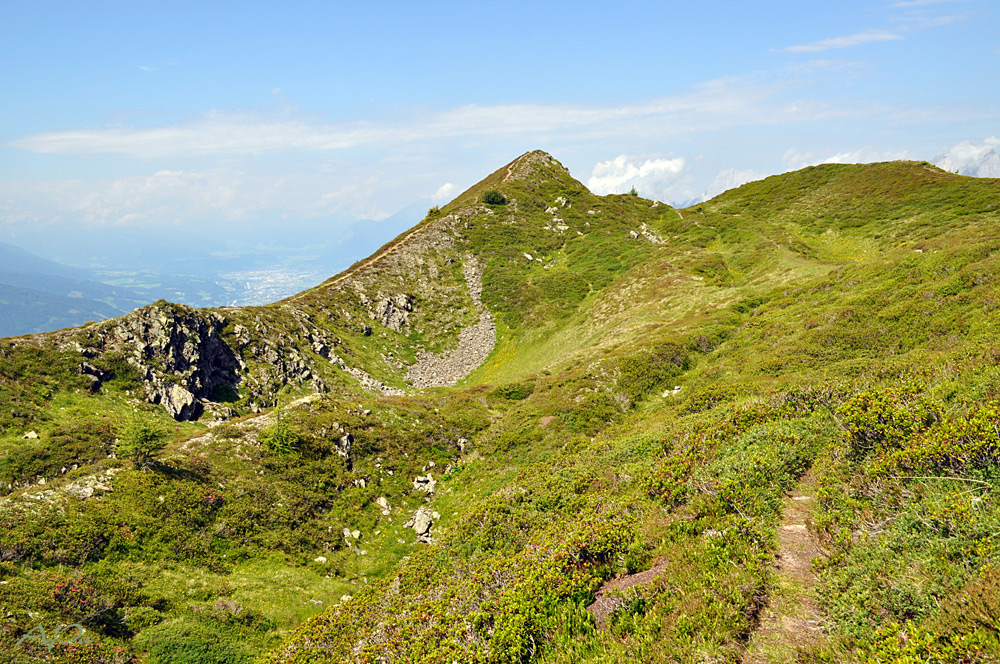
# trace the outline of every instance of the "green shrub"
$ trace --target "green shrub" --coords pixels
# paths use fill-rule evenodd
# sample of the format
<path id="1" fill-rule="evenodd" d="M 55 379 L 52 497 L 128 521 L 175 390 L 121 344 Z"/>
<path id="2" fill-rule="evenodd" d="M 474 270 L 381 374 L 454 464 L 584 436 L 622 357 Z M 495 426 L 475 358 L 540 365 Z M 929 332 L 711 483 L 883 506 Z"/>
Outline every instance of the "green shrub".
<path id="1" fill-rule="evenodd" d="M 737 514 L 744 518 L 761 517 L 773 520 L 780 514 L 784 493 L 811 463 L 822 440 L 830 434 L 827 424 L 814 419 L 770 422 L 750 429 L 728 444 L 724 454 L 709 465 L 698 470 L 695 476 L 703 486 L 715 487 L 710 493 L 711 499 L 702 498 L 703 502 L 699 507 L 702 512 Z"/>
<path id="2" fill-rule="evenodd" d="M 164 448 L 167 443 L 167 431 L 162 423 L 154 419 L 150 415 L 134 411 L 121 419 L 117 425 L 118 440 L 115 447 L 117 456 L 132 461 L 135 467 L 140 468 L 151 464 L 155 453 Z"/>
<path id="3" fill-rule="evenodd" d="M 837 409 L 838 415 L 850 434 L 851 452 L 860 459 L 873 451 L 882 452 L 902 447 L 907 439 L 940 419 L 935 407 L 927 395 L 918 386 L 907 384 L 900 387 L 867 390 L 857 393 Z"/>
<path id="4" fill-rule="evenodd" d="M 876 636 L 876 641 L 872 647 L 860 651 L 858 661 L 862 664 L 887 664 L 894 663 L 909 664 L 949 664 L 993 661 L 983 657 L 986 640 L 981 628 L 964 635 L 950 636 L 941 635 L 932 630 L 913 623 L 902 625 L 893 623 L 881 629 Z"/>
<path id="5" fill-rule="evenodd" d="M 123 389 L 140 387 L 143 383 L 143 376 L 139 369 L 129 362 L 125 356 L 119 352 L 109 352 L 96 361 L 99 367 L 111 372 L 111 380 Z"/>
<path id="6" fill-rule="evenodd" d="M 618 364 L 619 375 L 618 384 L 632 401 L 636 401 L 664 382 L 678 376 L 690 366 L 690 361 L 684 348 L 680 344 L 672 342 L 662 342 L 654 345 L 647 350 L 641 350 L 621 359 Z"/>
<path id="7" fill-rule="evenodd" d="M 148 664 L 241 664 L 250 660 L 249 653 L 238 637 L 199 621 L 185 618 L 180 618 L 144 629 L 136 638 L 135 642 L 138 647 L 146 652 Z"/>
<path id="8" fill-rule="evenodd" d="M 691 473 L 693 462 L 689 456 L 685 455 L 671 454 L 658 460 L 650 474 L 643 479 L 643 488 L 650 497 L 661 501 L 670 506 L 674 506 L 682 502 L 686 499 L 689 489 L 687 485 L 687 481 Z"/>
<path id="9" fill-rule="evenodd" d="M 152 607 L 143 606 L 129 608 L 125 613 L 125 623 L 132 631 L 137 632 L 157 624 L 162 621 L 163 617 L 161 613 Z"/>
<path id="10" fill-rule="evenodd" d="M 622 413 L 622 407 L 610 394 L 602 393 L 590 393 L 583 397 L 569 412 L 563 413 L 561 417 L 565 423 L 566 428 L 571 432 L 588 435 L 592 435 L 601 429 L 608 423 L 620 417 Z"/>
<path id="11" fill-rule="evenodd" d="M 961 473 L 971 470 L 988 470 L 1000 466 L 1000 446 L 998 442 L 998 423 L 1000 419 L 1000 401 L 992 400 L 975 406 L 965 413 L 952 417 L 905 442 L 905 447 L 891 452 L 877 462 L 873 469 L 877 473 L 906 471 L 911 472 L 938 472 L 944 470 Z"/>
<path id="12" fill-rule="evenodd" d="M 496 388 L 495 393 L 500 397 L 508 400 L 519 401 L 525 399 L 534 392 L 535 384 L 527 382 L 521 382 L 519 383 L 512 383 L 500 386 Z"/>
<path id="13" fill-rule="evenodd" d="M 111 443 L 114 437 L 111 425 L 106 421 L 83 420 L 54 428 L 51 432 L 38 440 L 21 442 L 0 459 L 0 496 L 22 484 L 34 482 L 36 476 L 51 478 L 59 475 L 74 464 L 81 465 L 95 462 L 106 457 L 111 448 Z"/>
<path id="14" fill-rule="evenodd" d="M 487 190 L 482 196 L 481 200 L 484 204 L 491 205 L 505 205 L 507 201 L 503 193 L 496 190 Z"/>
<path id="15" fill-rule="evenodd" d="M 266 450 L 275 455 L 287 455 L 295 453 L 302 440 L 301 434 L 282 417 L 279 412 L 275 422 L 271 425 L 262 429 L 259 435 L 259 441 Z"/>

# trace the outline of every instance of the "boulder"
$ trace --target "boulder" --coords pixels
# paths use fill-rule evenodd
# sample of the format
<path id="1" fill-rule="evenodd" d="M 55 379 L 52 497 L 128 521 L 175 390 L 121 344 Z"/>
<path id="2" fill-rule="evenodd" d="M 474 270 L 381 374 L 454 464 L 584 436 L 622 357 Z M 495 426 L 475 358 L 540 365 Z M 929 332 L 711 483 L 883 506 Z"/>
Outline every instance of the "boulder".
<path id="1" fill-rule="evenodd" d="M 413 529 L 416 534 L 416 542 L 431 543 L 432 539 L 431 532 L 435 518 L 441 518 L 438 514 L 429 510 L 424 507 L 420 507 L 411 517 L 408 521 L 404 523 L 404 527 Z"/>
<path id="2" fill-rule="evenodd" d="M 426 474 L 428 475 L 415 477 L 413 481 L 413 486 L 415 490 L 430 494 L 434 493 L 436 485 L 436 479 L 435 481 L 430 473 Z"/>
<path id="3" fill-rule="evenodd" d="M 181 421 L 194 419 L 201 413 L 201 405 L 192 393 L 183 387 L 177 384 L 173 384 L 160 393 L 160 402 L 174 419 Z"/>
<path id="4" fill-rule="evenodd" d="M 370 311 L 371 317 L 381 323 L 384 327 L 401 333 L 408 322 L 408 315 L 413 310 L 412 299 L 408 294 L 400 294 L 386 296 L 381 296 L 375 305 L 374 309 Z"/>
<path id="5" fill-rule="evenodd" d="M 339 455 L 346 458 L 349 458 L 354 439 L 353 434 L 347 433 L 339 439 L 336 445 L 336 450 Z"/>

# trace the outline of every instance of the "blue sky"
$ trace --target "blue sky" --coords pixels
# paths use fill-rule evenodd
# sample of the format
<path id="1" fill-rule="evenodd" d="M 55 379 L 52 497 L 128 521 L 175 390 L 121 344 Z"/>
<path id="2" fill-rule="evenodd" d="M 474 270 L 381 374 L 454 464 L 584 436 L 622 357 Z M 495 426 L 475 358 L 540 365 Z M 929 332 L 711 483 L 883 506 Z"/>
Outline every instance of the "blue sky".
<path id="1" fill-rule="evenodd" d="M 774 174 L 827 160 L 931 159 L 962 141 L 995 145 L 1000 128 L 1000 4 L 992 0 L 905 0 L 821 2 L 445 3 L 439 2 L 323 3 L 47 2 L 6 2 L 0 19 L 0 226 L 181 226 L 231 232 L 261 224 L 385 217 L 408 205 L 441 203 L 525 151 L 545 148 L 600 194 L 636 186 L 643 195 L 677 202 L 695 196 L 726 168 Z"/>

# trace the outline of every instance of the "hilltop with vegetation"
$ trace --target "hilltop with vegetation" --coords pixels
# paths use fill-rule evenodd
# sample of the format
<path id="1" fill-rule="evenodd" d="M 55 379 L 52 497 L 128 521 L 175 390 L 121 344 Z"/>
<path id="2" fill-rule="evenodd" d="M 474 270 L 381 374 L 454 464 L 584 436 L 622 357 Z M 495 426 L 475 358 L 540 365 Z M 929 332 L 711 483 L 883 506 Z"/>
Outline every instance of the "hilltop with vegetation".
<path id="1" fill-rule="evenodd" d="M 1000 657 L 1000 345 L 1000 180 L 957 176 L 923 162 L 819 166 L 756 181 L 682 211 L 635 195 L 594 196 L 550 155 L 533 151 L 517 158 L 349 270 L 286 300 L 262 307 L 197 309 L 161 301 L 119 318 L 53 333 L 0 340 L 0 651 L 9 662 L 289 663 L 344 662 L 990 662 Z M 81 624 L 92 643 L 44 645 L 36 630 Z"/>

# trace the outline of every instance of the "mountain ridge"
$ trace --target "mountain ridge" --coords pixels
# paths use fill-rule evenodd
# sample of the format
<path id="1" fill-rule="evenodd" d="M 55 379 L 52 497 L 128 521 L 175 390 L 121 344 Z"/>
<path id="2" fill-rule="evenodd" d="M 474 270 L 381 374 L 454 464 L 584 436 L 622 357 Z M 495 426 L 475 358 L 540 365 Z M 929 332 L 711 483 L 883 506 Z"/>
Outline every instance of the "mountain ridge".
<path id="1" fill-rule="evenodd" d="M 211 386 L 229 392 L 246 386 L 248 407 L 259 408 L 273 403 L 267 392 L 283 384 L 325 391 L 343 370 L 364 384 L 394 395 L 408 388 L 400 361 L 410 367 L 421 353 L 440 353 L 454 349 L 461 329 L 476 324 L 478 317 L 460 313 L 474 309 L 465 277 L 460 269 L 463 234 L 478 227 L 480 249 L 490 250 L 489 218 L 508 215 L 500 224 L 518 234 L 519 215 L 532 213 L 518 209 L 518 198 L 495 208 L 477 202 L 482 193 L 494 187 L 527 185 L 521 200 L 533 200 L 535 216 L 543 204 L 533 190 L 542 184 L 560 187 L 589 202 L 582 228 L 590 235 L 591 221 L 600 219 L 599 201 L 558 162 L 545 152 L 533 151 L 520 156 L 456 197 L 453 201 L 375 252 L 319 285 L 268 306 L 198 310 L 162 303 L 167 312 L 141 310 L 125 317 L 174 317 L 182 330 L 197 320 L 199 329 L 212 329 L 239 358 L 240 372 L 248 370 L 250 375 L 233 384 Z M 200 414 L 211 401 L 211 391 L 196 380 L 189 369 L 176 373 L 164 372 L 155 367 L 159 351 L 151 351 L 154 340 L 144 336 L 151 328 L 163 334 L 161 327 L 140 323 L 138 335 L 123 332 L 114 318 L 88 328 L 58 335 L 64 348 L 70 336 L 82 336 L 73 343 L 89 352 L 123 353 L 132 340 L 140 340 L 144 350 L 130 356 L 130 362 L 156 386 L 147 393 L 151 401 L 164 404 L 171 413 L 186 419 Z M 857 167 L 819 166 L 737 187 L 712 200 L 718 208 L 772 182 L 788 183 L 808 178 L 811 188 L 842 173 L 885 172 L 884 183 L 937 172 L 942 177 L 956 177 L 919 162 L 888 162 Z M 574 239 L 550 224 L 562 225 L 561 209 L 547 205 L 543 216 L 520 228 L 537 233 L 539 223 L 564 246 Z M 379 346 L 377 364 L 350 361 L 353 348 L 343 346 L 344 334 L 331 334 L 332 329 L 352 333 L 358 346 Z M 422 315 L 429 315 L 438 331 L 426 334 L 413 332 Z M 182 367 L 195 366 L 202 360 L 197 353 L 167 362 Z M 372 344 L 370 322 L 379 323 L 384 343 Z M 183 332 L 170 348 L 191 342 L 200 343 Z M 638 203 L 643 199 L 618 195 L 604 200 Z M 781 211 L 780 199 L 768 198 L 770 211 Z M 892 186 L 886 185 L 878 195 L 892 198 Z M 510 263 L 519 254 L 508 251 L 502 259 Z M 361 357 L 371 358 L 370 348 L 358 348 Z M 538 265 L 532 249 L 527 265 Z M 658 217 L 672 208 L 660 204 Z M 226 364 L 220 373 L 236 376 Z M 347 351 L 339 355 L 332 350 L 339 345 Z M 295 338 L 287 332 L 297 328 Z"/>

